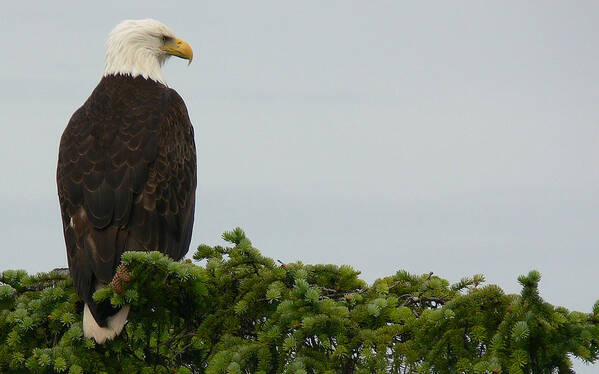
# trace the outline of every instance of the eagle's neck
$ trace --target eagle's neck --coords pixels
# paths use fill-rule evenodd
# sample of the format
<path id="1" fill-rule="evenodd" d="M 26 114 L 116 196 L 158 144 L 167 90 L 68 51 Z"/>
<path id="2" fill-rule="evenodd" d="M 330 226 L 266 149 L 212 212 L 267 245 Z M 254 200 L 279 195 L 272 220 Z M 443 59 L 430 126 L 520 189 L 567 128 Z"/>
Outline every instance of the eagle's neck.
<path id="1" fill-rule="evenodd" d="M 123 44 L 119 44 L 107 49 L 105 57 L 105 68 L 103 76 L 116 75 L 128 75 L 132 77 L 142 76 L 144 78 L 153 80 L 166 86 L 167 85 L 161 70 L 161 66 L 165 63 L 166 57 L 162 55 L 156 55 L 151 49 L 141 48 L 132 48 Z"/>

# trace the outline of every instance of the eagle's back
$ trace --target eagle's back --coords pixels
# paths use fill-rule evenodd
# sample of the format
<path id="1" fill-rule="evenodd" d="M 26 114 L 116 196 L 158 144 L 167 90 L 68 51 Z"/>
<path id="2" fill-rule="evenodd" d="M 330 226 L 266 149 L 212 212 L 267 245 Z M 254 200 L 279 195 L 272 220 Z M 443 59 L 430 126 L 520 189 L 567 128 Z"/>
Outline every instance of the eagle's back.
<path id="1" fill-rule="evenodd" d="M 104 77 L 81 108 L 74 113 L 61 138 L 57 171 L 57 182 L 69 268 L 79 295 L 88 304 L 98 323 L 102 324 L 107 316 L 116 312 L 110 305 L 96 305 L 91 297 L 96 282 L 107 284 L 111 280 L 123 252 L 129 250 L 160 251 L 177 260 L 185 255 L 189 247 L 194 216 L 196 177 L 196 156 L 193 130 L 184 102 L 174 90 L 148 79 L 119 75 Z"/>

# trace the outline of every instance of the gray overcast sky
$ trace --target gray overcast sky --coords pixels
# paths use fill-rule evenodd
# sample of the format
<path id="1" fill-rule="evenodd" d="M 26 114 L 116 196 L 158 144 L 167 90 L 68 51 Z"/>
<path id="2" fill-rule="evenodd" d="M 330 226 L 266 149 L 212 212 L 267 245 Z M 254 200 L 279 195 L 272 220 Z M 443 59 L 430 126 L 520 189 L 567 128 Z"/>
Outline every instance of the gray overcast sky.
<path id="1" fill-rule="evenodd" d="M 0 182 L 0 233 L 3 239 L 0 267 L 41 271 L 66 264 L 55 185 L 55 169 L 59 138 L 71 114 L 83 103 L 99 80 L 103 69 L 104 42 L 109 31 L 123 19 L 153 17 L 165 23 L 195 48 L 194 64 L 171 58 L 164 70 L 168 83 L 184 97 L 195 127 L 199 164 L 196 221 L 191 253 L 199 243 L 220 244 L 219 234 L 240 225 L 266 255 L 288 262 L 298 260 L 310 263 L 347 263 L 361 270 L 368 282 L 402 268 L 415 273 L 432 271 L 450 280 L 481 272 L 509 292 L 519 292 L 516 277 L 534 268 L 542 272 L 541 292 L 548 302 L 587 312 L 599 297 L 599 167 L 599 1 L 410 2 L 390 1 L 351 2 L 279 1 L 170 3 L 165 1 L 93 2 L 5 2 L 0 12 L 0 28 L 3 42 L 0 63 L 1 171 L 5 177 Z"/>

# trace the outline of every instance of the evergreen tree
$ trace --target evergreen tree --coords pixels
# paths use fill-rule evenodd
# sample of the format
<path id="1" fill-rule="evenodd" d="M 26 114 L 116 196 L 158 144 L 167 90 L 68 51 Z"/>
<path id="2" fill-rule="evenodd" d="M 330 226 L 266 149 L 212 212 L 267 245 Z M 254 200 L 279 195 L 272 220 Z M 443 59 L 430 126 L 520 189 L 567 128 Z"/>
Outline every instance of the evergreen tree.
<path id="1" fill-rule="evenodd" d="M 200 246 L 193 257 L 200 265 L 189 262 L 175 262 L 159 253 L 126 252 L 113 283 L 93 295 L 97 301 L 109 299 L 114 306 L 132 305 L 129 320 L 122 334 L 103 346 L 83 337 L 81 325 L 82 305 L 66 272 L 56 271 L 35 275 L 9 270 L 2 272 L 0 280 L 0 372 L 13 373 L 298 373 L 572 373 L 570 357 L 575 356 L 594 363 L 599 356 L 599 303 L 594 304 L 592 313 L 571 312 L 543 301 L 538 292 L 540 275 L 536 270 L 518 278 L 522 286 L 521 295 L 507 295 L 496 285 L 486 285 L 482 275 L 465 278 L 454 284 L 432 274 L 414 275 L 402 270 L 368 285 L 359 278 L 359 271 L 345 265 L 305 265 L 300 262 L 284 264 L 261 255 L 240 228 L 222 235 L 229 246 Z"/>

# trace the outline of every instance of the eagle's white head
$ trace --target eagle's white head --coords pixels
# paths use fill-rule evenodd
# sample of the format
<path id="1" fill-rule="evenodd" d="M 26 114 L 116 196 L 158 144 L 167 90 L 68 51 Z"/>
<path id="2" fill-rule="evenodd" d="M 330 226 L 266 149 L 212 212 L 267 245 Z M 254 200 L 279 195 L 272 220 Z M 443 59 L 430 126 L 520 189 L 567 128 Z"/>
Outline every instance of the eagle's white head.
<path id="1" fill-rule="evenodd" d="M 127 20 L 122 22 L 113 29 L 109 35 L 106 44 L 105 65 L 104 76 L 122 74 L 134 77 L 139 76 L 159 82 L 166 86 L 166 82 L 162 74 L 161 67 L 170 55 L 188 59 L 190 64 L 193 57 L 193 51 L 189 44 L 183 40 L 176 37 L 172 31 L 161 22 L 151 19 L 142 20 Z"/>

